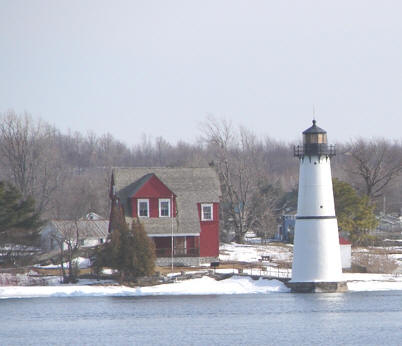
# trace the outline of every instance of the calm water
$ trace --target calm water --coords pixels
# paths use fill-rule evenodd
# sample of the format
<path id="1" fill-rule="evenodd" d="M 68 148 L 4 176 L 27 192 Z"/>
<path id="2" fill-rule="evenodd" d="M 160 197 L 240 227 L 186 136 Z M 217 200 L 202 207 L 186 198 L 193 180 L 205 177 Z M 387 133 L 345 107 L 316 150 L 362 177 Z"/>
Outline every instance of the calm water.
<path id="1" fill-rule="evenodd" d="M 187 296 L 111 298 L 90 297 L 74 298 L 10 299 L 0 301 L 0 345 L 264 345 L 293 345 L 298 344 L 343 345 L 347 344 L 362 345 L 402 345 L 402 292 L 398 291 L 387 292 L 366 292 L 339 294 L 300 294 L 280 293 L 261 295 Z"/>

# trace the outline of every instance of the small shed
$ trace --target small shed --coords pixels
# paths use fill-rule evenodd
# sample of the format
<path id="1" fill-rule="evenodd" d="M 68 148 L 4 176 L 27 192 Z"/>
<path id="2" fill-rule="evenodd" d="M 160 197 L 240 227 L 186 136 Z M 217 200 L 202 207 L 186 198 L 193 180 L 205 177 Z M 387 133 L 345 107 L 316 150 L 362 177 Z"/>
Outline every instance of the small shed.
<path id="1" fill-rule="evenodd" d="M 45 225 L 40 233 L 41 239 L 41 248 L 46 251 L 60 249 L 60 244 L 63 240 L 68 241 L 78 242 L 80 247 L 91 247 L 96 246 L 105 242 L 108 235 L 109 220 L 52 220 Z"/>
<path id="2" fill-rule="evenodd" d="M 341 254 L 341 259 L 342 269 L 347 269 L 351 268 L 351 242 L 342 237 L 339 237 L 340 250 Z"/>

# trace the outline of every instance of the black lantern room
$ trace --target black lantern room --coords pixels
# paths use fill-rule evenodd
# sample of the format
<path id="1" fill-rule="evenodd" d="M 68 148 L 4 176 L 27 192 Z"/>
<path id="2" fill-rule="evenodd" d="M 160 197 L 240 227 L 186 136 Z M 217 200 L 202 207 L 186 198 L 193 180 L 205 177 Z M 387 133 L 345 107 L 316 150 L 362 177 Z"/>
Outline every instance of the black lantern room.
<path id="1" fill-rule="evenodd" d="M 303 133 L 303 146 L 295 146 L 294 151 L 294 156 L 303 158 L 305 156 L 319 156 L 317 157 L 323 156 L 330 157 L 335 156 L 335 147 L 332 145 L 329 146 L 327 142 L 327 132 L 321 128 L 316 125 L 316 120 L 313 120 L 313 124 L 310 128 L 306 129 Z"/>

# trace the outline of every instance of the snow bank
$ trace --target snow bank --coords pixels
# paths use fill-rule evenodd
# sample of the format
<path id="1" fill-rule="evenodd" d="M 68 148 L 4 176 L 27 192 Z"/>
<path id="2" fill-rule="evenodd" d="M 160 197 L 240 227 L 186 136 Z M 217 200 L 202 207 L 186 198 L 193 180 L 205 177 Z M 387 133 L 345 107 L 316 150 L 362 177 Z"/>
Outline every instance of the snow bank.
<path id="1" fill-rule="evenodd" d="M 53 297 L 90 296 L 141 296 L 164 295 L 210 295 L 233 294 L 248 294 L 286 292 L 290 291 L 282 282 L 275 280 L 253 280 L 248 277 L 233 277 L 225 280 L 217 281 L 209 277 L 203 277 L 203 278 L 188 280 L 171 284 L 165 284 L 156 286 L 131 288 L 124 286 L 76 286 L 72 285 L 20 287 L 21 286 L 0 287 L 0 299 L 14 298 Z"/>
<path id="2" fill-rule="evenodd" d="M 265 279 L 254 280 L 249 277 L 237 277 L 235 276 L 225 280 L 217 281 L 212 278 L 204 276 L 203 278 L 192 279 L 169 284 L 164 284 L 155 286 L 131 288 L 126 286 L 110 285 L 97 286 L 88 281 L 84 286 L 82 281 L 80 285 L 31 286 L 12 286 L 0 287 L 0 299 L 15 298 L 58 297 L 99 296 L 122 296 L 185 295 L 214 295 L 237 294 L 264 294 L 288 292 L 290 291 L 282 282 L 275 280 L 263 280 Z M 391 275 L 369 274 L 346 274 L 345 278 L 348 282 L 349 291 L 371 291 L 402 290 L 402 277 L 392 277 Z"/>
<path id="3" fill-rule="evenodd" d="M 377 291 L 398 290 L 402 290 L 402 282 L 400 281 L 352 281 L 347 283 L 349 292 L 350 291 Z"/>
<path id="4" fill-rule="evenodd" d="M 254 280 L 249 277 L 233 277 L 225 280 L 217 281 L 209 277 L 205 277 L 197 279 L 187 280 L 178 283 L 149 287 L 141 287 L 142 293 L 149 294 L 178 294 L 204 295 L 217 294 L 252 294 L 261 293 L 284 292 L 288 292 L 289 290 L 282 282 L 275 280 L 263 280 L 265 279 Z"/>
<path id="5" fill-rule="evenodd" d="M 375 291 L 398 290 L 402 290 L 402 276 L 397 276 L 390 274 L 378 274 L 356 273 L 344 273 L 343 277 L 347 282 L 348 287 L 349 291 Z"/>

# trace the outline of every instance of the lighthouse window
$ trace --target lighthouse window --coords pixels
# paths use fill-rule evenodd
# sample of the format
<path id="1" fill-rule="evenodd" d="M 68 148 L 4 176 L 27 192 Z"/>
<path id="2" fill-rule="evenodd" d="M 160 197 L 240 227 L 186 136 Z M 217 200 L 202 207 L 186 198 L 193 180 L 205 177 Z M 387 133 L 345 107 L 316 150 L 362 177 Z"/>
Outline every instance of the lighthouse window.
<path id="1" fill-rule="evenodd" d="M 306 139 L 308 144 L 310 144 L 317 143 L 318 141 L 318 135 L 316 134 L 309 134 Z"/>
<path id="2" fill-rule="evenodd" d="M 310 133 L 304 135 L 304 143 L 307 144 L 316 144 L 327 143 L 327 138 L 325 133 Z"/>
<path id="3" fill-rule="evenodd" d="M 326 135 L 325 133 L 321 133 L 323 134 L 318 134 L 318 143 L 325 143 L 327 142 Z"/>

